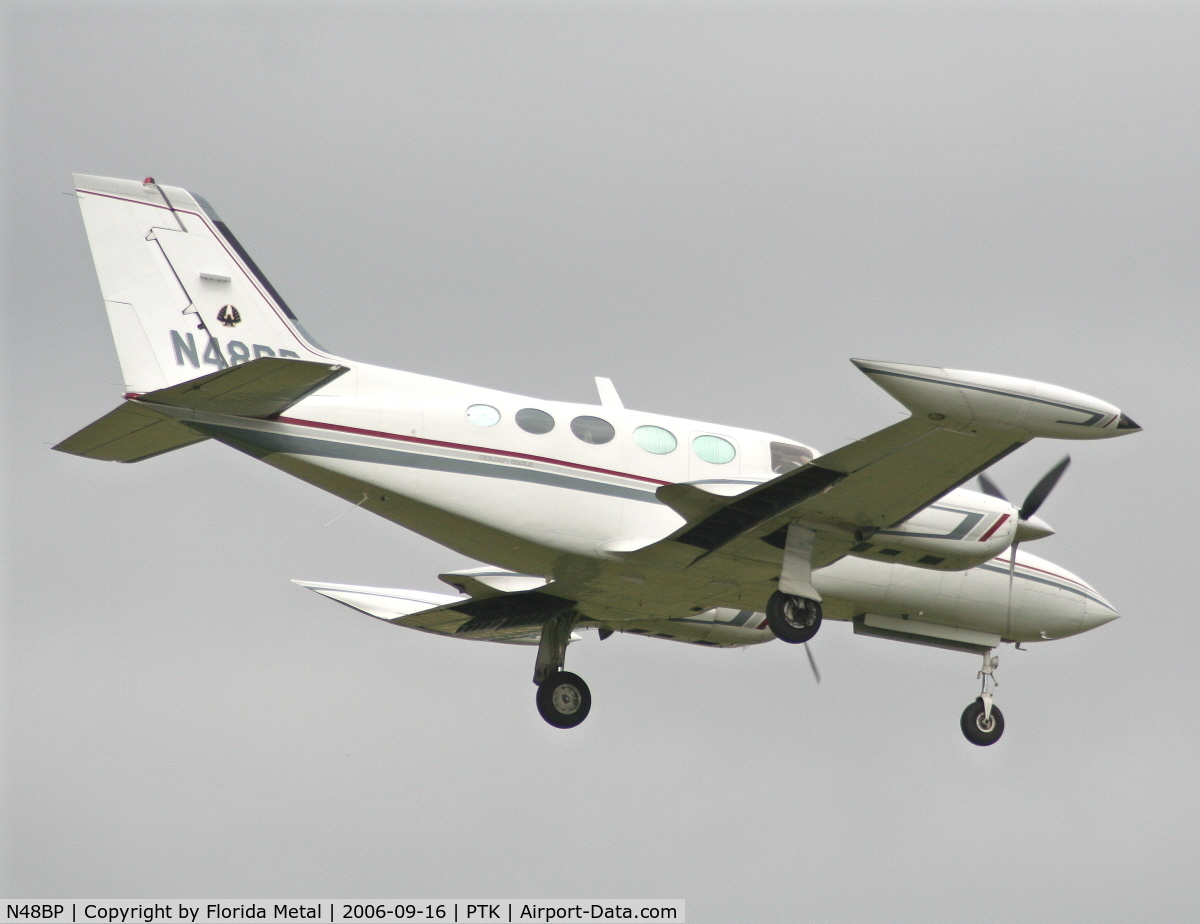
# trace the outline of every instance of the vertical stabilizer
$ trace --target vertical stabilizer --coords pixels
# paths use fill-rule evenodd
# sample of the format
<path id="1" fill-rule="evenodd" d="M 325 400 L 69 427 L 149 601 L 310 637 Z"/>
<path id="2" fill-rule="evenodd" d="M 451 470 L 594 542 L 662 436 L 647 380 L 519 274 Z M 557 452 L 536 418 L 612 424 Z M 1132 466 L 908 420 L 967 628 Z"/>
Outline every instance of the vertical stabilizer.
<path id="1" fill-rule="evenodd" d="M 169 386 L 265 356 L 329 362 L 338 359 L 310 343 L 287 306 L 210 206 L 201 198 L 179 188 L 138 181 L 75 175 L 75 184 L 127 391 L 140 394 Z"/>

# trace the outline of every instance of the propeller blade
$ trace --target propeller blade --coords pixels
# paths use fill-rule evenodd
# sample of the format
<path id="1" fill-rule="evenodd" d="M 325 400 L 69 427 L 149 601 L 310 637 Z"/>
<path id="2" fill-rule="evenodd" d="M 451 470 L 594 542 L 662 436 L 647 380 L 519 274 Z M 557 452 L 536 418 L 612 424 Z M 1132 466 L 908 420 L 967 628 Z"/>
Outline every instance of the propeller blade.
<path id="1" fill-rule="evenodd" d="M 814 657 L 807 641 L 804 645 L 808 660 L 816 681 L 819 685 L 821 681 L 821 676 Z"/>
<path id="2" fill-rule="evenodd" d="M 1019 542 L 1014 542 L 1009 549 L 1009 561 L 1008 584 L 1005 627 L 1005 636 L 1011 638 L 1011 623 L 1012 609 L 1013 587 L 1015 572 L 1015 567 Z"/>
<path id="3" fill-rule="evenodd" d="M 978 480 L 982 493 L 1002 500 L 1007 501 L 1007 497 L 1003 493 L 999 487 L 985 474 L 979 474 Z"/>
<path id="4" fill-rule="evenodd" d="M 1028 519 L 1034 515 L 1051 492 L 1071 462 L 1071 457 L 1067 456 L 1043 476 L 1026 497 L 1019 514 L 1021 520 Z"/>

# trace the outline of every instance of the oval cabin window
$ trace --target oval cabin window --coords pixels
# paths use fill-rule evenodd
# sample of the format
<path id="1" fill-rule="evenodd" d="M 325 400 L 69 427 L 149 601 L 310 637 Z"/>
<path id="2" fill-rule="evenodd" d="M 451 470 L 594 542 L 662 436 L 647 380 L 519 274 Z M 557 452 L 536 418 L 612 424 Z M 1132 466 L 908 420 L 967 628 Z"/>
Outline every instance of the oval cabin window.
<path id="1" fill-rule="evenodd" d="M 522 430 L 534 434 L 544 434 L 554 430 L 555 420 L 550 414 L 539 409 L 526 408 L 518 411 L 515 416 L 516 423 Z"/>
<path id="2" fill-rule="evenodd" d="M 615 430 L 610 423 L 600 418 L 589 416 L 581 416 L 572 420 L 571 427 L 573 434 L 583 442 L 593 444 L 602 444 L 610 442 L 615 436 Z"/>
<path id="3" fill-rule="evenodd" d="M 666 454 L 674 451 L 677 446 L 677 440 L 671 432 L 661 427 L 646 425 L 637 428 L 634 432 L 634 439 L 638 446 L 648 452 L 656 454 Z"/>
<path id="4" fill-rule="evenodd" d="M 692 445 L 694 453 L 701 459 L 712 464 L 726 464 L 732 461 L 736 455 L 736 451 L 731 442 L 719 437 L 706 435 L 694 438 Z"/>
<path id="5" fill-rule="evenodd" d="M 489 405 L 477 404 L 469 407 L 466 413 L 468 420 L 475 425 L 483 427 L 488 427 L 493 426 L 499 422 L 501 416 L 499 410 Z"/>

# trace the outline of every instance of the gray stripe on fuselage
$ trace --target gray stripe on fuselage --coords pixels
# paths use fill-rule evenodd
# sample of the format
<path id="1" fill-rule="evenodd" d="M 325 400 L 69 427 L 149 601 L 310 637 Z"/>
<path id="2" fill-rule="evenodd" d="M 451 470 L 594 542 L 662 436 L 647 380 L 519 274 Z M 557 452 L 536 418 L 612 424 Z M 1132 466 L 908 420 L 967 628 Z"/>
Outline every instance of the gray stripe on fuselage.
<path id="1" fill-rule="evenodd" d="M 1098 603 L 1111 611 L 1111 606 L 1101 599 L 1077 587 L 1044 578 L 1026 574 L 1016 571 L 1014 577 L 1034 582 L 1045 584 L 1077 594 Z M 985 564 L 976 566 L 981 570 L 997 573 L 1007 576 L 1009 572 L 1008 567 L 1001 567 Z"/>
<path id="2" fill-rule="evenodd" d="M 350 460 L 436 471 L 534 483 L 655 504 L 662 504 L 653 492 L 528 468 L 452 458 L 308 437 L 301 437 L 253 429 L 204 424 L 204 431 L 249 443 L 272 452 Z"/>

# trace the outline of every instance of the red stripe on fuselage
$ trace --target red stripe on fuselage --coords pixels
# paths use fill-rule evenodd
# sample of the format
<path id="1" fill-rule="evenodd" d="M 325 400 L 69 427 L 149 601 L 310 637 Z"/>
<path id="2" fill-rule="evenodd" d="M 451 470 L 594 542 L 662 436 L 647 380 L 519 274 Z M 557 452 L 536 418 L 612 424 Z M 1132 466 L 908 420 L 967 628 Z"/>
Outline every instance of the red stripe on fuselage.
<path id="1" fill-rule="evenodd" d="M 1077 580 L 1068 577 L 1061 573 L 1028 565 L 1017 561 L 1015 564 L 1017 568 L 1022 568 L 1055 577 L 1091 591 L 1095 592 L 1093 588 Z M 1002 559 L 998 557 L 992 560 L 1006 565 L 1010 565 L 1010 559 Z"/>
<path id="2" fill-rule="evenodd" d="M 606 475 L 636 480 L 658 485 L 666 485 L 672 483 L 653 478 L 591 466 L 583 464 L 523 453 L 477 446 L 428 439 L 342 425 L 284 417 L 274 418 L 276 422 L 348 433 L 353 434 L 423 445 L 516 458 L 583 470 Z"/>

